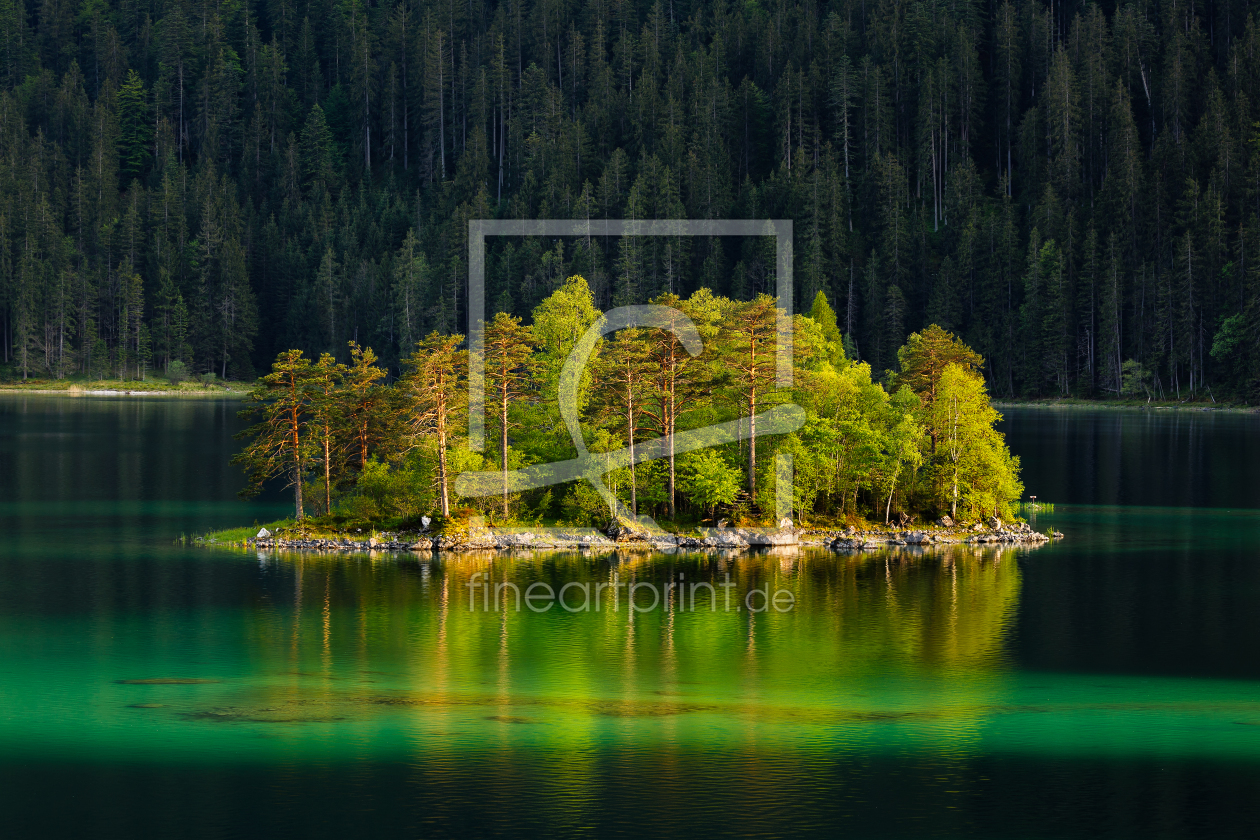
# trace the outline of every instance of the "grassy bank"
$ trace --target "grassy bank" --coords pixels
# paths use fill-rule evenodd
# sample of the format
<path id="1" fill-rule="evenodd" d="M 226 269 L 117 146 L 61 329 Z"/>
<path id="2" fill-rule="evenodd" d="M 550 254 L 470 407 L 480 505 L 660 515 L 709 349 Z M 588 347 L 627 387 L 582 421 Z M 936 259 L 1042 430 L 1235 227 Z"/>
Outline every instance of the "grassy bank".
<path id="1" fill-rule="evenodd" d="M 77 395 L 110 394 L 132 394 L 197 397 L 202 396 L 246 396 L 252 386 L 248 383 L 216 381 L 212 383 L 197 381 L 174 383 L 155 377 L 146 380 L 82 379 L 37 379 L 0 381 L 0 392 Z"/>
<path id="2" fill-rule="evenodd" d="M 291 518 L 266 523 L 209 532 L 193 539 L 195 543 L 207 545 L 230 546 L 240 546 L 257 535 L 260 529 L 265 528 L 273 534 L 292 527 L 295 521 Z"/>

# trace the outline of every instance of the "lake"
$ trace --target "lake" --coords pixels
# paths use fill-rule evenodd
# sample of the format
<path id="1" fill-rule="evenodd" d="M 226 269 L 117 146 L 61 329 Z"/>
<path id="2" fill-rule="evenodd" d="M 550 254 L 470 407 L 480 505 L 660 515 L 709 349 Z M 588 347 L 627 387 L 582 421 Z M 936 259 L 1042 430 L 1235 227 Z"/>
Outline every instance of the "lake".
<path id="1" fill-rule="evenodd" d="M 1003 429 L 1023 464 L 1027 490 L 1056 505 L 1036 522 L 1068 536 L 1041 549 L 839 555 L 819 550 L 751 555 L 544 553 L 522 556 L 307 556 L 192 547 L 179 537 L 275 517 L 289 508 L 282 498 L 239 502 L 240 471 L 230 465 L 238 401 L 0 395 L 0 800 L 7 837 L 769 836 L 924 837 L 1256 836 L 1260 826 L 1260 414 L 1007 408 Z M 490 598 L 483 583 L 573 585 L 567 609 L 516 610 L 509 586 Z M 746 609 L 779 592 L 790 593 L 790 609 Z M 622 584 L 644 584 L 632 609 Z"/>

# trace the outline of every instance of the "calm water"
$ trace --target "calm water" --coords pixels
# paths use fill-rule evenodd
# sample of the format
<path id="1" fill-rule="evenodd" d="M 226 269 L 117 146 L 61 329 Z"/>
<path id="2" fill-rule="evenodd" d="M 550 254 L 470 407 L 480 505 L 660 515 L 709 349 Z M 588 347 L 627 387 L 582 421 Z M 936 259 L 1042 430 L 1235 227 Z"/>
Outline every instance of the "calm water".
<path id="1" fill-rule="evenodd" d="M 1005 428 L 1024 463 L 1028 490 L 1059 505 L 1037 523 L 1067 532 L 1067 541 L 1034 551 L 840 557 L 821 552 L 747 557 L 552 555 L 522 559 L 306 558 L 181 547 L 178 536 L 275 516 L 284 503 L 235 501 L 240 475 L 229 466 L 236 402 L 0 396 L 0 804 L 7 836 L 198 837 L 797 835 L 880 837 L 1254 836 L 1260 829 L 1260 451 L 1260 415 L 1008 410 Z M 792 612 L 663 608 L 635 613 L 605 597 L 598 612 L 488 610 L 467 587 L 477 573 L 524 587 L 533 582 L 732 582 L 733 603 L 755 588 L 792 592 Z M 153 679 L 213 681 L 183 684 L 130 683 Z"/>

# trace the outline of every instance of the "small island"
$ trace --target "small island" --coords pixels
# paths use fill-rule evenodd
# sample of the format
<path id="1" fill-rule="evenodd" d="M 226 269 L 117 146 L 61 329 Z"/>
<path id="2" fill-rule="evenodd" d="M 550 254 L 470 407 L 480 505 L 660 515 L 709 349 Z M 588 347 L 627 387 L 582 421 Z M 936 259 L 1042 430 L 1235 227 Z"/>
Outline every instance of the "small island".
<path id="1" fill-rule="evenodd" d="M 484 327 L 485 451 L 474 451 L 468 434 L 469 355 L 463 335 L 432 334 L 421 340 L 393 378 L 371 349 L 351 342 L 344 363 L 327 351 L 314 360 L 298 349 L 282 352 L 251 394 L 243 414 L 255 420 L 236 459 L 248 473 L 247 498 L 281 482 L 294 496 L 291 520 L 206 535 L 206 543 L 321 550 L 450 550 L 614 546 L 725 548 L 810 544 L 857 551 L 877 546 L 989 541 L 1032 545 L 1050 538 L 1019 521 L 1020 465 L 1004 443 L 982 376 L 984 360 L 951 333 L 934 325 L 912 335 L 897 352 L 898 370 L 879 373 L 849 355 L 826 296 L 819 292 L 807 314 L 793 316 L 792 327 L 793 388 L 775 389 L 778 308 L 769 295 L 738 302 L 702 289 L 684 299 L 667 293 L 651 301 L 693 324 L 703 347 L 685 347 L 676 330 L 623 328 L 597 343 L 580 375 L 575 401 L 588 458 L 609 457 L 603 494 L 581 479 L 521 490 L 514 485 L 518 469 L 574 458 L 574 444 L 562 419 L 560 373 L 581 336 L 601 317 L 585 278 L 574 275 L 534 310 L 531 324 L 501 312 Z M 721 427 L 740 431 L 716 444 L 635 462 L 634 447 L 691 430 Z M 746 419 L 779 405 L 803 413 L 793 432 L 768 433 Z M 470 471 L 503 478 L 490 495 L 459 496 L 455 477 Z M 792 482 L 787 487 L 777 466 L 790 456 Z M 775 517 L 789 498 L 791 516 Z M 614 465 L 612 452 L 632 455 Z"/>

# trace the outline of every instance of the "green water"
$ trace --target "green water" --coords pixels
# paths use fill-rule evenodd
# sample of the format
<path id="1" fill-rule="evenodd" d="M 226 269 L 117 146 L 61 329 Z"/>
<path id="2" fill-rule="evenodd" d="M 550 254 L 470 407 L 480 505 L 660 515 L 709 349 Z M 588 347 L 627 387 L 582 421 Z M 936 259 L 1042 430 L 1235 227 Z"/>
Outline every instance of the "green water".
<path id="1" fill-rule="evenodd" d="M 1068 540 L 1037 550 L 836 555 L 819 550 L 750 556 L 581 554 L 321 557 L 202 549 L 175 544 L 177 536 L 275 516 L 284 501 L 237 502 L 240 475 L 229 466 L 236 402 L 2 396 L 0 411 L 0 803 L 10 836 L 195 837 L 801 835 L 871 837 L 1254 836 L 1260 827 L 1260 502 L 1252 477 L 1260 467 L 1259 417 L 1011 409 L 1004 427 L 1024 463 L 1028 490 L 1057 503 L 1037 524 L 1067 532 Z M 506 583 L 711 583 L 719 588 L 714 610 L 705 597 L 635 611 L 604 588 L 597 611 L 515 610 L 509 593 L 494 608 L 470 582 Z M 791 593 L 790 611 L 735 609 L 751 590 Z"/>

